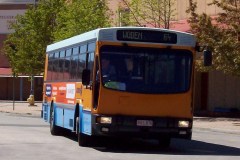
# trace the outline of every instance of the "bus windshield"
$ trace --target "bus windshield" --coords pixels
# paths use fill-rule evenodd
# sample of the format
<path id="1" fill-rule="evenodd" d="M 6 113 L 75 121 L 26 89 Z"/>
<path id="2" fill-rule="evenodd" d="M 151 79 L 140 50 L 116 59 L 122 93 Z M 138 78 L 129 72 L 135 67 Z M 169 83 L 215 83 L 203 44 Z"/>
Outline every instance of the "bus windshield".
<path id="1" fill-rule="evenodd" d="M 171 49 L 149 48 L 145 48 L 122 46 L 103 46 L 100 50 L 101 72 L 101 78 L 103 86 L 107 88 L 129 92 L 150 94 L 171 93 L 177 93 L 186 92 L 190 88 L 192 65 L 192 53 L 187 50 Z"/>

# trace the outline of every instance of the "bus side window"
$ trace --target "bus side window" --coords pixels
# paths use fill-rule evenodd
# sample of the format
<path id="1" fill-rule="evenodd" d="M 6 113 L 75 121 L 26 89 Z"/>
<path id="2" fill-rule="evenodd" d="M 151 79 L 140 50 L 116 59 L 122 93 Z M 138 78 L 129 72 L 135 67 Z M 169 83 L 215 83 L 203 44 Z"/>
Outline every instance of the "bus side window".
<path id="1" fill-rule="evenodd" d="M 70 78 L 70 64 L 72 52 L 72 49 L 68 49 L 66 52 L 66 55 L 64 65 L 65 63 L 64 68 L 64 78 L 65 80 L 69 80 Z"/>
<path id="2" fill-rule="evenodd" d="M 87 58 L 88 62 L 88 66 L 87 66 L 90 71 L 90 76 L 91 74 L 90 81 L 92 81 L 93 73 L 94 58 L 95 54 L 96 42 L 91 42 L 89 43 L 88 44 L 88 48 L 87 46 L 88 53 L 88 57 Z"/>
<path id="3" fill-rule="evenodd" d="M 88 52 L 94 52 L 95 51 L 96 43 L 94 42 L 90 43 L 88 45 Z"/>
<path id="4" fill-rule="evenodd" d="M 60 52 L 59 65 L 58 79 L 61 80 L 63 80 L 64 77 L 63 76 L 64 72 L 63 74 L 64 66 L 65 52 L 65 50 Z"/>
<path id="5" fill-rule="evenodd" d="M 90 76 L 91 74 L 90 81 L 92 81 L 93 72 L 94 58 L 94 52 L 92 52 L 87 55 L 89 55 L 88 60 L 88 68 L 90 71 Z"/>
<path id="6" fill-rule="evenodd" d="M 52 80 L 57 80 L 58 78 L 58 66 L 59 60 L 58 62 L 59 58 L 59 52 L 55 52 L 54 54 L 53 63 L 52 62 L 53 66 L 53 71 Z"/>
<path id="7" fill-rule="evenodd" d="M 86 53 L 87 51 L 87 45 L 85 44 L 86 45 L 82 45 L 80 48 L 80 55 L 82 53 Z"/>
<path id="8" fill-rule="evenodd" d="M 77 73 L 78 61 L 79 57 L 78 59 L 79 49 L 79 47 L 77 47 L 79 46 L 75 47 L 74 46 L 73 51 L 70 62 L 71 66 L 70 64 L 70 79 L 74 80 L 72 79 L 77 79 Z"/>
<path id="9" fill-rule="evenodd" d="M 82 73 L 85 68 L 86 64 L 86 53 L 80 53 L 79 58 L 78 75 L 77 73 L 78 77 L 78 79 L 82 79 Z"/>
<path id="10" fill-rule="evenodd" d="M 50 81 L 52 80 L 53 68 L 53 53 L 50 53 L 48 56 L 48 65 L 47 76 L 47 80 Z"/>
<path id="11" fill-rule="evenodd" d="M 86 59 L 87 45 L 85 44 L 83 45 L 81 45 L 80 48 L 80 52 L 78 64 L 77 79 L 80 79 L 81 81 L 82 77 L 82 73 L 85 68 L 86 64 Z"/>

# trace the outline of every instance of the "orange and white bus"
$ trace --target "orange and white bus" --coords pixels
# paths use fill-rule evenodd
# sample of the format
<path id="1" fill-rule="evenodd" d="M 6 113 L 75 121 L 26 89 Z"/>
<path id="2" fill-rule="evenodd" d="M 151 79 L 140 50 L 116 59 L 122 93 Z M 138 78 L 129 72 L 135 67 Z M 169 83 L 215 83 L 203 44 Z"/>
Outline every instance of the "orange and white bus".
<path id="1" fill-rule="evenodd" d="M 178 138 L 191 139 L 193 116 L 194 67 L 196 55 L 196 42 L 195 38 L 192 34 L 163 29 L 135 27 L 116 27 L 112 28 L 107 28 L 97 29 L 47 46 L 44 82 L 43 107 L 43 116 L 44 120 L 50 123 L 50 128 L 51 134 L 55 135 L 60 133 L 62 127 L 77 133 L 79 145 L 83 146 L 88 144 L 89 139 L 94 136 L 116 136 L 139 137 L 159 140 L 160 145 L 165 146 L 169 146 L 171 138 Z"/>

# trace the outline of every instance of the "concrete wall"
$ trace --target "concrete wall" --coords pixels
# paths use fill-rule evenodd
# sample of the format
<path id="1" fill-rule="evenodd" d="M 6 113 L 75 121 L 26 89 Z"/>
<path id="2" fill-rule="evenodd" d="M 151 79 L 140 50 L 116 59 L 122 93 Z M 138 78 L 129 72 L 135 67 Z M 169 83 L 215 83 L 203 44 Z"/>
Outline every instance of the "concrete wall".
<path id="1" fill-rule="evenodd" d="M 240 77 L 232 76 L 230 75 L 226 75 L 219 71 L 214 71 L 209 73 L 209 81 L 208 100 L 208 110 L 213 111 L 215 107 L 228 108 L 238 108 L 240 111 Z"/>

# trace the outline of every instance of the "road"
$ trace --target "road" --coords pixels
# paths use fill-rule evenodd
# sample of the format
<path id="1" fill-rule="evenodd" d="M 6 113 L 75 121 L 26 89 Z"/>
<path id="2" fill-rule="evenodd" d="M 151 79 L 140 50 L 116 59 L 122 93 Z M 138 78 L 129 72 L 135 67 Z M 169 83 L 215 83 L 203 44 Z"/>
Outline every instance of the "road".
<path id="1" fill-rule="evenodd" d="M 4 113 L 0 113 L 0 160 L 49 160 L 47 159 L 55 160 L 67 160 L 73 159 L 88 160 L 161 160 L 159 159 L 168 160 L 174 159 L 181 160 L 203 160 L 207 159 L 221 160 L 225 159 L 230 160 L 240 159 L 240 135 L 236 133 L 227 133 L 202 129 L 194 128 L 193 133 L 193 140 L 191 141 L 174 139 L 169 149 L 159 149 L 154 141 L 148 141 L 138 140 L 102 142 L 97 145 L 93 145 L 92 147 L 79 147 L 75 135 L 70 133 L 65 133 L 65 136 L 54 136 L 50 135 L 48 123 L 47 125 L 41 118 L 23 116 L 14 114 Z"/>

